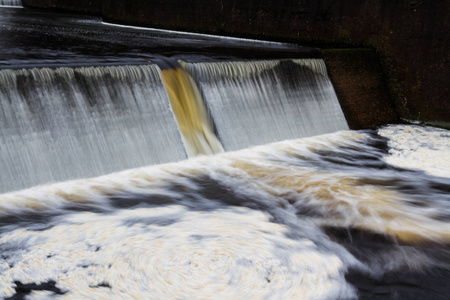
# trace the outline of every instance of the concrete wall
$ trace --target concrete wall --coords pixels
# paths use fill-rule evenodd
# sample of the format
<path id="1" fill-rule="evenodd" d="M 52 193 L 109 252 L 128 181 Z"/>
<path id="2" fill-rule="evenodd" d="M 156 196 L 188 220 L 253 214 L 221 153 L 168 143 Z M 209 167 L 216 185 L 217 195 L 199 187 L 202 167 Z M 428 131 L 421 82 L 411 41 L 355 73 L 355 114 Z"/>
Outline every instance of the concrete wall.
<path id="1" fill-rule="evenodd" d="M 448 83 L 450 78 L 450 17 L 450 1 L 446 0 L 245 0 L 102 0 L 102 16 L 108 22 L 229 35 L 287 41 L 325 48 L 347 48 L 368 47 L 376 50 L 382 62 L 382 70 L 388 79 L 390 94 L 394 102 L 395 109 L 403 119 L 423 121 L 450 127 L 450 102 L 448 98 L 450 88 Z M 367 95 L 361 95 L 361 101 L 368 101 Z M 44 0 L 25 0 L 26 4 Z M 74 0 L 59 0 L 65 2 Z M 350 81 L 346 86 L 352 86 Z"/>
<path id="2" fill-rule="evenodd" d="M 348 124 L 351 129 L 371 128 L 390 123 L 398 123 L 399 120 L 392 103 L 388 86 L 376 53 L 373 49 L 326 49 L 321 51 L 323 59 L 325 60 L 326 66 Z"/>

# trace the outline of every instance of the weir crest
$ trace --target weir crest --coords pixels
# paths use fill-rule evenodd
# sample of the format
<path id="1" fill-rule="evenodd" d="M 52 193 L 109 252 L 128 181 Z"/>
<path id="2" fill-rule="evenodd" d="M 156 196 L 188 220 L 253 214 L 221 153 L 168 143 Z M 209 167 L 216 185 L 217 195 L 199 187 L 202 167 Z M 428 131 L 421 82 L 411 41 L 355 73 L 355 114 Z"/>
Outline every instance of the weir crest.
<path id="1" fill-rule="evenodd" d="M 0 6 L 17 7 L 21 7 L 22 5 L 22 1 L 20 0 L 0 0 Z"/>
<path id="2" fill-rule="evenodd" d="M 324 62 L 320 59 L 245 61 L 238 62 L 188 63 L 180 61 L 179 67 L 162 70 L 156 65 L 62 68 L 41 68 L 14 70 L 0 70 L 0 127 L 1 167 L 3 171 L 0 193 L 58 181 L 96 176 L 126 169 L 181 160 L 198 155 L 211 154 L 241 149 L 252 146 L 348 129 L 346 122 L 327 74 Z"/>

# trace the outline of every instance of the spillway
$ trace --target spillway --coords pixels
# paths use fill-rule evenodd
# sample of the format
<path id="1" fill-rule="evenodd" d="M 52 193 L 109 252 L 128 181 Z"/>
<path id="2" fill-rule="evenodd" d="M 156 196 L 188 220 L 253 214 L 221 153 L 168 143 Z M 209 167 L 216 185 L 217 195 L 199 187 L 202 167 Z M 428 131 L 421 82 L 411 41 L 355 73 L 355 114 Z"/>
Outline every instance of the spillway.
<path id="1" fill-rule="evenodd" d="M 1 181 L 0 192 L 15 190 L 40 184 L 77 178 L 96 176 L 135 167 L 181 160 L 186 156 L 176 122 L 159 75 L 159 69 L 154 65 L 137 66 L 40 69 L 0 70 L 0 157 Z"/>
<path id="2" fill-rule="evenodd" d="M 299 59 L 297 60 L 282 60 L 199 63 L 184 64 L 184 66 L 198 82 L 217 128 L 218 134 L 226 150 L 237 150 L 252 146 L 289 139 L 305 137 L 349 129 L 334 90 L 326 71 L 324 61 L 320 59 Z"/>
<path id="3" fill-rule="evenodd" d="M 204 155 L 215 154 L 223 152 L 223 148 L 213 131 L 213 126 L 204 104 L 204 100 L 196 84 L 185 70 L 181 68 L 162 69 L 162 79 L 165 85 L 168 96 L 179 127 L 181 132 L 186 151 L 189 157 L 193 157 L 199 155 Z"/>
<path id="4" fill-rule="evenodd" d="M 20 0 L 0 0 L 0 6 L 7 6 L 11 7 L 12 6 L 17 7 L 21 7 L 22 5 L 22 1 Z"/>
<path id="5" fill-rule="evenodd" d="M 373 130 L 349 131 L 322 59 L 291 59 L 313 55 L 292 45 L 258 42 L 102 24 L 101 17 L 87 17 L 29 9 L 1 8 L 0 13 L 0 143 L 0 299 L 435 299 L 448 300 L 450 271 L 450 131 L 421 126 L 392 125 Z"/>
<path id="6" fill-rule="evenodd" d="M 9 191 L 64 180 L 95 176 L 131 168 L 180 160 L 200 154 L 220 153 L 223 148 L 229 151 L 267 143 L 331 132 L 348 128 L 322 60 L 312 59 L 237 62 L 183 63 L 178 68 L 162 71 L 155 65 L 64 68 L 41 68 L 14 70 L 1 70 L 0 75 L 0 87 L 1 166 L 3 170 L 0 191 Z M 217 137 L 214 133 L 213 123 L 216 127 Z"/>

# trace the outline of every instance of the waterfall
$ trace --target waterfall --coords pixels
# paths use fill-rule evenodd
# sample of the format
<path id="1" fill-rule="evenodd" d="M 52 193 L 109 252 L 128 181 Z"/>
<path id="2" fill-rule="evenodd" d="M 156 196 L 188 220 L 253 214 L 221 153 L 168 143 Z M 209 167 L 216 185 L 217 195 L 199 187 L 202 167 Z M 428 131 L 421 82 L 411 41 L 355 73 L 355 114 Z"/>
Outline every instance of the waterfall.
<path id="1" fill-rule="evenodd" d="M 0 170 L 1 168 L 0 192 L 15 190 L 40 184 L 77 178 L 96 176 L 125 169 L 180 160 L 186 157 L 179 132 L 160 78 L 160 72 L 156 65 L 144 65 L 142 66 L 98 67 L 75 68 L 4 70 L 0 70 Z"/>
<path id="2" fill-rule="evenodd" d="M 310 136 L 348 129 L 346 121 L 327 73 L 324 61 L 320 59 L 300 59 L 296 60 L 283 60 L 232 62 L 194 63 L 184 63 L 183 65 L 198 82 L 217 129 L 220 140 L 226 150 L 234 150 L 283 140 Z"/>
<path id="3" fill-rule="evenodd" d="M 348 128 L 327 73 L 323 60 L 313 59 L 237 62 L 193 63 L 182 62 L 173 68 L 160 70 L 157 65 L 98 67 L 25 69 L 0 71 L 0 167 L 5 171 L 1 173 L 0 193 L 57 181 L 96 176 L 126 169 L 181 160 L 201 154 L 213 154 L 228 150 L 234 150 L 267 143 L 327 133 Z"/>
<path id="4" fill-rule="evenodd" d="M 0 0 L 0 6 L 10 6 L 21 7 L 22 5 L 22 1 L 20 0 Z"/>
<path id="5" fill-rule="evenodd" d="M 382 299 L 447 299 L 450 292 L 450 130 L 410 125 L 388 125 L 377 129 L 349 130 L 322 59 L 256 60 L 261 57 L 296 57 L 305 51 L 289 45 L 135 28 L 122 29 L 101 23 L 101 17 L 86 17 L 32 9 L 0 8 L 0 54 L 0 83 L 0 299 Z M 254 60 L 236 61 L 236 57 L 250 57 Z M 120 62 L 143 65 L 118 66 Z"/>
<path id="6" fill-rule="evenodd" d="M 184 144 L 188 155 L 192 157 L 203 154 L 215 154 L 223 152 L 223 148 L 213 131 L 213 125 L 207 113 L 200 91 L 195 83 L 186 71 L 181 68 L 162 69 L 162 78 L 181 132 Z"/>

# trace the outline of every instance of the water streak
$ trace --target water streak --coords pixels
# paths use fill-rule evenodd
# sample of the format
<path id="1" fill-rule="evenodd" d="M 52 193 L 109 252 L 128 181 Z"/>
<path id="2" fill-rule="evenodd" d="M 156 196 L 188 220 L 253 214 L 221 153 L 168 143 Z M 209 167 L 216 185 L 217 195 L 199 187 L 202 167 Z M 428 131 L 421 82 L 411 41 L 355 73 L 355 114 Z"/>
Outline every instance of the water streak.
<path id="1" fill-rule="evenodd" d="M 235 150 L 276 141 L 311 136 L 335 131 L 349 129 L 341 109 L 332 85 L 327 75 L 324 60 L 316 59 L 304 59 L 300 60 L 281 60 L 236 62 L 198 63 L 182 64 L 198 82 L 208 107 L 216 124 L 219 137 L 226 150 Z"/>
<path id="2" fill-rule="evenodd" d="M 20 0 L 0 0 L 0 6 L 15 7 L 22 7 L 22 1 Z"/>
<path id="3" fill-rule="evenodd" d="M 165 85 L 167 93 L 171 103 L 171 106 L 177 120 L 188 156 L 193 157 L 199 155 L 217 154 L 223 152 L 223 148 L 213 131 L 213 126 L 204 104 L 202 96 L 196 84 L 185 70 L 177 67 L 172 69 L 165 69 L 161 71 L 163 81 Z"/>
<path id="4" fill-rule="evenodd" d="M 153 65 L 142 66 L 100 67 L 17 70 L 0 70 L 0 129 L 0 168 L 2 169 L 0 191 L 10 191 L 45 183 L 100 175 L 135 167 L 180 160 L 186 158 L 179 132 L 160 78 L 159 69 Z"/>

